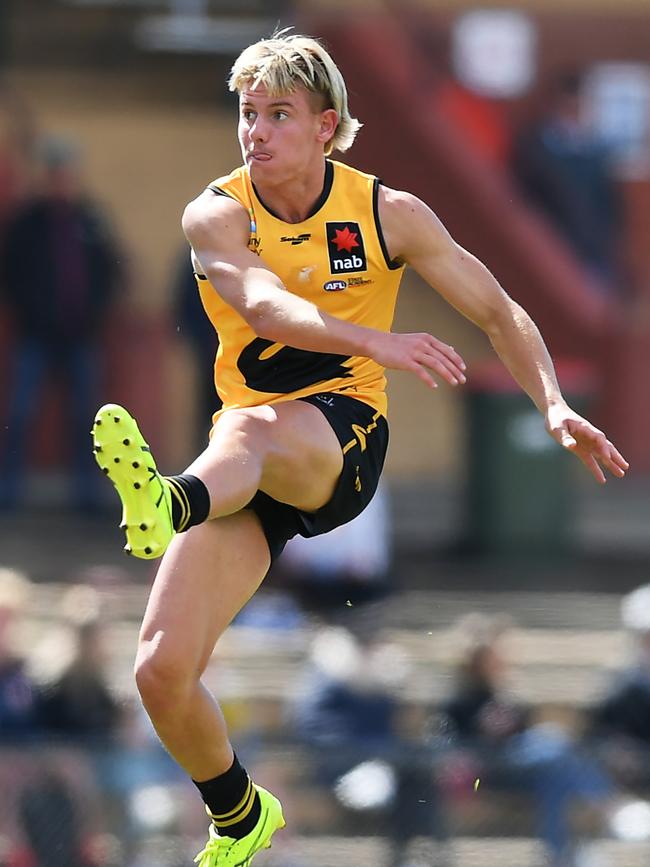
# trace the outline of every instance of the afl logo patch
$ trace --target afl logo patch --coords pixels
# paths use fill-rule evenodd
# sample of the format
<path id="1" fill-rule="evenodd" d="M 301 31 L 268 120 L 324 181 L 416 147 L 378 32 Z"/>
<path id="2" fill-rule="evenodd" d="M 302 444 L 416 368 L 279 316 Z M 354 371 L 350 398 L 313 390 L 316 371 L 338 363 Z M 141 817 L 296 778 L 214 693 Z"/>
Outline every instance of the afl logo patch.
<path id="1" fill-rule="evenodd" d="M 343 290 L 347 288 L 347 282 L 342 280 L 333 280 L 326 282 L 323 286 L 323 290 L 330 292 L 335 292 Z"/>
<path id="2" fill-rule="evenodd" d="M 363 239 L 358 223 L 349 221 L 341 222 L 327 222 L 326 223 L 326 234 L 331 275 L 367 271 L 367 263 Z"/>

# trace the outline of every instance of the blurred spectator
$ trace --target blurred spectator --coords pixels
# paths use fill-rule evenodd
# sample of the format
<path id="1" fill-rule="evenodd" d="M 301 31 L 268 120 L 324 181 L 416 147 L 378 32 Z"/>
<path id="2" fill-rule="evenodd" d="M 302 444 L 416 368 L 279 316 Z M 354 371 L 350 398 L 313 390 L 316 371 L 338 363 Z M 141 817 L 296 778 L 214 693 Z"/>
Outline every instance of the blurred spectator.
<path id="1" fill-rule="evenodd" d="M 16 651 L 14 629 L 19 623 L 31 586 L 29 581 L 19 573 L 5 568 L 0 568 L 0 741 L 12 740 L 34 734 L 36 726 L 36 693 L 35 688 L 25 670 L 25 662 Z"/>
<path id="2" fill-rule="evenodd" d="M 537 816 L 540 836 L 546 847 L 551 867 L 575 867 L 584 855 L 584 849 L 575 838 L 570 820 L 572 809 L 577 803 L 592 807 L 603 823 L 612 801 L 613 789 L 602 771 L 559 726 L 547 723 L 535 725 L 531 710 L 510 694 L 506 686 L 507 662 L 504 646 L 508 624 L 502 619 L 470 616 L 463 625 L 471 640 L 459 668 L 455 686 L 450 697 L 440 708 L 440 727 L 451 748 L 439 776 L 440 784 L 453 794 L 471 791 L 475 780 L 480 780 L 481 791 L 486 787 L 529 794 L 532 798 Z"/>
<path id="3" fill-rule="evenodd" d="M 172 786 L 188 783 L 176 764 L 164 750 L 141 706 L 118 698 L 110 681 L 107 663 L 114 657 L 107 642 L 107 623 L 104 609 L 106 584 L 102 594 L 92 586 L 82 584 L 69 587 L 61 599 L 60 614 L 66 627 L 63 631 L 55 628 L 45 635 L 32 654 L 32 666 L 39 674 L 42 685 L 38 706 L 38 721 L 48 745 L 54 744 L 58 747 L 73 743 L 76 752 L 87 762 L 93 781 L 101 792 L 103 817 L 109 816 L 120 829 L 122 837 L 135 845 L 139 837 L 154 830 L 165 830 L 167 824 L 176 820 L 176 809 L 161 809 L 158 823 L 156 809 L 143 811 L 141 804 L 149 791 L 151 800 L 162 799 L 166 805 L 173 795 Z M 89 575 L 99 582 L 114 580 L 114 575 Z"/>
<path id="4" fill-rule="evenodd" d="M 206 447 L 214 413 L 221 408 L 222 403 L 216 391 L 214 372 L 214 366 L 218 343 L 218 337 L 202 305 L 188 249 L 184 246 L 179 258 L 172 291 L 172 322 L 179 336 L 186 341 L 193 354 L 197 376 L 197 407 L 198 411 L 195 438 L 196 447 L 201 451 Z"/>
<path id="5" fill-rule="evenodd" d="M 320 613 L 338 609 L 347 604 L 356 605 L 380 598 L 390 591 L 391 536 L 387 495 L 381 482 L 375 495 L 366 509 L 353 520 L 324 535 L 312 538 L 296 537 L 289 541 L 273 572 L 273 576 L 287 585 L 303 605 Z"/>
<path id="6" fill-rule="evenodd" d="M 121 709 L 108 684 L 105 670 L 106 656 L 102 622 L 94 617 L 75 625 L 75 646 L 72 659 L 58 678 L 44 689 L 39 701 L 39 724 L 52 734 L 73 738 L 77 744 L 80 739 L 106 741 L 116 734 L 122 716 Z"/>
<path id="7" fill-rule="evenodd" d="M 73 791 L 64 779 L 55 772 L 44 767 L 38 779 L 25 787 L 19 796 L 19 819 L 27 846 L 11 854 L 8 867 L 95 867 L 99 863 L 92 853 L 92 846 L 84 838 L 80 817 L 80 806 Z"/>
<path id="8" fill-rule="evenodd" d="M 595 283 L 605 291 L 614 291 L 619 275 L 618 261 L 621 211 L 605 148 L 591 130 L 581 109 L 581 76 L 572 72 L 562 76 L 554 83 L 547 109 L 537 123 L 523 133 L 516 145 L 514 168 L 520 183 L 532 202 L 541 209 L 596 279 Z"/>
<path id="9" fill-rule="evenodd" d="M 647 789 L 650 784 L 650 585 L 643 585 L 623 598 L 621 612 L 623 625 L 630 635 L 633 643 L 633 657 L 629 666 L 617 673 L 608 691 L 588 712 L 587 737 L 592 741 L 611 772 L 625 788 Z"/>
<path id="10" fill-rule="evenodd" d="M 405 736 L 399 726 L 400 704 L 394 693 L 395 686 L 405 679 L 408 668 L 403 652 L 368 626 L 354 632 L 342 627 L 326 627 L 316 634 L 292 712 L 292 722 L 297 738 L 309 748 L 317 766 L 316 772 L 321 783 L 332 789 L 341 804 L 356 814 L 357 824 L 364 813 L 380 815 L 379 823 L 391 845 L 390 866 L 406 865 L 408 843 L 419 836 L 440 838 L 443 834 L 433 790 L 431 756 L 425 755 L 417 741 Z"/>
<path id="11" fill-rule="evenodd" d="M 78 148 L 68 141 L 51 138 L 42 145 L 42 173 L 39 192 L 10 218 L 0 263 L 3 288 L 16 339 L 4 440 L 0 445 L 0 505 L 11 508 L 23 493 L 27 446 L 31 442 L 30 426 L 39 420 L 39 402 L 45 377 L 55 370 L 64 381 L 69 394 L 65 439 L 72 465 L 75 505 L 82 510 L 97 506 L 98 477 L 88 446 L 88 430 L 99 400 L 101 363 L 100 340 L 103 326 L 115 298 L 120 278 L 120 253 L 99 206 L 84 191 Z"/>

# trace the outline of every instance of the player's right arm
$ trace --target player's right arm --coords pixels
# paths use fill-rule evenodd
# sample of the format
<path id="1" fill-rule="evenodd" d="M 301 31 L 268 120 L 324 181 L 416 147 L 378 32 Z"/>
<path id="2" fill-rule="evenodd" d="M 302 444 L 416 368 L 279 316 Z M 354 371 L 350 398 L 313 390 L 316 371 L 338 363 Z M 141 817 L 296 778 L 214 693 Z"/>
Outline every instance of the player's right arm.
<path id="1" fill-rule="evenodd" d="M 372 357 L 379 333 L 374 329 L 348 322 L 329 315 L 307 300 L 287 290 L 277 276 L 267 268 L 259 257 L 248 249 L 250 226 L 248 213 L 240 204 L 229 197 L 216 195 L 208 189 L 188 205 L 183 216 L 182 225 L 200 269 L 223 299 L 237 311 L 259 337 L 304 350 L 353 356 Z M 453 348 L 427 334 L 390 335 L 391 352 L 375 359 L 385 366 L 412 371 L 431 387 L 436 386 L 430 370 L 452 385 L 464 381 L 464 363 Z"/>

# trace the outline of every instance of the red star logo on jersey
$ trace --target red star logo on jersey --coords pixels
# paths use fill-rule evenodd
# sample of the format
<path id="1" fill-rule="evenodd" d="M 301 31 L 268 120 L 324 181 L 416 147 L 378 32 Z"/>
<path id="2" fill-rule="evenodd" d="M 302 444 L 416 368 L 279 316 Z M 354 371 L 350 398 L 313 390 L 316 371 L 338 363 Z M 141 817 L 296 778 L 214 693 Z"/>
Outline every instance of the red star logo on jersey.
<path id="1" fill-rule="evenodd" d="M 357 240 L 357 232 L 351 232 L 347 225 L 343 230 L 335 229 L 335 237 L 330 240 L 336 244 L 338 252 L 344 251 L 351 252 L 353 248 L 360 246 Z"/>

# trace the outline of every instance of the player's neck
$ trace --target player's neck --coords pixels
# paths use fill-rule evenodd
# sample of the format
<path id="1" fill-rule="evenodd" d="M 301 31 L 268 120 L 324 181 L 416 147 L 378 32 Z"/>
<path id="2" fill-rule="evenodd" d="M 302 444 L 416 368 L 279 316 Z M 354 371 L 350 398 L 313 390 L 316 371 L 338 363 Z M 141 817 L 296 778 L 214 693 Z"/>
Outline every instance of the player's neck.
<path id="1" fill-rule="evenodd" d="M 326 163 L 324 159 L 307 172 L 300 174 L 276 184 L 254 178 L 255 192 L 268 210 L 281 220 L 288 223 L 301 223 L 311 215 L 316 204 L 323 194 L 326 176 Z"/>

